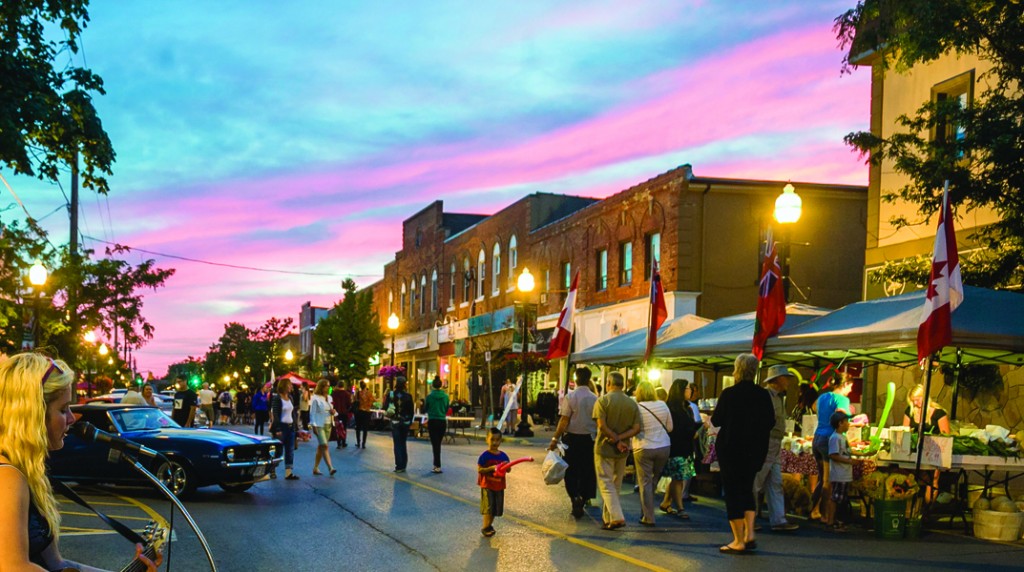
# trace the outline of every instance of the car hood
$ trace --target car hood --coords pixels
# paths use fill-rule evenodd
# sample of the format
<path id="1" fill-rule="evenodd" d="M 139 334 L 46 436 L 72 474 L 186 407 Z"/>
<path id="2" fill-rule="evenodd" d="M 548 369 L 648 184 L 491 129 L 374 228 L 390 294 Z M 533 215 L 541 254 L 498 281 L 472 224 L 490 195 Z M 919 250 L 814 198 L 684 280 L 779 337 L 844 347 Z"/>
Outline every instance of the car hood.
<path id="1" fill-rule="evenodd" d="M 157 443 L 170 440 L 178 443 L 185 441 L 215 442 L 224 446 L 231 446 L 252 445 L 272 441 L 272 439 L 240 433 L 234 431 L 211 429 L 164 428 L 156 431 L 149 431 L 127 432 L 123 434 L 125 438 L 142 441 L 152 441 Z"/>

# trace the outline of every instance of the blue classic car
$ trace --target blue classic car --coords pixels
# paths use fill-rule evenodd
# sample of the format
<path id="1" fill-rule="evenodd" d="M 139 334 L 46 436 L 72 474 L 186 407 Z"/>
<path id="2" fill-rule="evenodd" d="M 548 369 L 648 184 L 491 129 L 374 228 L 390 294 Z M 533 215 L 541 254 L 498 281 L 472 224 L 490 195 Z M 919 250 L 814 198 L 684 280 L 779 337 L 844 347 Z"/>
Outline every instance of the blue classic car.
<path id="1" fill-rule="evenodd" d="M 284 449 L 279 440 L 224 430 L 182 428 L 158 407 L 101 403 L 89 403 L 70 407 L 78 422 L 90 422 L 99 429 L 160 452 L 167 460 L 139 458 L 141 462 L 179 496 L 187 496 L 198 487 L 216 485 L 229 492 L 244 492 L 281 462 Z M 50 474 L 58 478 L 78 482 L 100 482 L 118 484 L 147 484 L 147 480 L 119 458 L 119 452 L 102 443 L 87 442 L 69 433 L 62 449 L 50 453 Z"/>

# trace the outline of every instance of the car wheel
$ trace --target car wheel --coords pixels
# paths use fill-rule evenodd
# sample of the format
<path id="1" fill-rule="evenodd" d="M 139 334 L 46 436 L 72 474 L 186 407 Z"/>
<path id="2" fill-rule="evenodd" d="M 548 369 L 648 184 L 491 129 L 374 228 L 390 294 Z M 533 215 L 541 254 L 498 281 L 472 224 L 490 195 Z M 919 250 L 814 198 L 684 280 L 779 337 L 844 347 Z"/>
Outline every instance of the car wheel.
<path id="1" fill-rule="evenodd" d="M 196 485 L 192 469 L 186 464 L 174 458 L 170 458 L 165 462 L 161 464 L 157 471 L 156 475 L 174 494 L 180 498 L 187 497 L 195 491 Z"/>
<path id="2" fill-rule="evenodd" d="M 255 483 L 240 484 L 236 484 L 230 485 L 222 483 L 218 485 L 225 491 L 231 493 L 242 493 L 248 491 Z"/>

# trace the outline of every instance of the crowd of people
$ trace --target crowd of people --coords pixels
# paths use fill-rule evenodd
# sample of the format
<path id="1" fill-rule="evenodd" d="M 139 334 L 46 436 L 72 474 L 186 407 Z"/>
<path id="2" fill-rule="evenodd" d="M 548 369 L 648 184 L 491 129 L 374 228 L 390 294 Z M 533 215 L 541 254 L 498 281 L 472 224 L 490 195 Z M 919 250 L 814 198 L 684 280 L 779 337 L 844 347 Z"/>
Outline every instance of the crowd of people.
<path id="1" fill-rule="evenodd" d="M 574 388 L 559 400 L 559 417 L 549 449 L 562 451 L 567 467 L 563 481 L 573 518 L 582 518 L 585 508 L 600 494 L 602 529 L 617 530 L 628 524 L 619 497 L 628 463 L 633 462 L 640 501 L 639 525 L 654 527 L 659 514 L 686 520 L 699 451 L 694 442 L 701 424 L 718 428 L 715 446 L 732 540 L 719 548 L 723 554 L 746 553 L 757 549 L 755 517 L 763 493 L 772 530 L 791 531 L 798 527 L 786 519 L 779 454 L 786 427 L 785 393 L 795 375 L 784 366 L 771 366 L 757 385 L 758 359 L 745 353 L 734 360 L 733 384 L 722 391 L 709 418 L 702 417 L 693 398 L 693 386 L 683 379 L 674 380 L 667 391 L 645 380 L 627 389 L 623 374 L 610 372 L 603 393 L 585 366 L 574 370 Z M 28 522 L 21 535 L 0 535 L 0 553 L 11 562 L 29 561 L 51 569 L 67 563 L 56 548 L 60 519 L 43 464 L 48 451 L 60 448 L 72 418 L 69 413 L 74 375 L 64 362 L 27 352 L 0 362 L 0 428 L 24 427 L 0 432 L 0 526 Z M 332 478 L 337 471 L 330 455 L 330 440 L 340 449 L 348 447 L 348 427 L 354 423 L 355 447 L 366 449 L 370 412 L 377 404 L 365 381 L 356 386 L 321 378 L 312 391 L 284 377 L 251 393 L 216 393 L 205 383 L 197 393 L 180 377 L 171 417 L 183 427 L 195 426 L 197 410 L 205 412 L 206 426 L 243 421 L 251 423 L 255 434 L 269 434 L 283 442 L 285 480 L 299 480 L 293 461 L 300 431 L 309 431 L 317 442 L 311 474 L 319 477 L 322 462 Z M 853 411 L 850 403 L 851 379 L 844 375 L 819 394 L 802 383 L 792 416 L 798 421 L 808 414 L 817 414 L 813 450 L 821 478 L 814 484 L 812 516 L 838 532 L 844 527 L 836 510 L 844 505 L 847 485 L 852 479 L 852 461 L 845 435 Z M 501 451 L 502 431 L 493 428 L 486 434 L 488 448 L 477 460 L 484 536 L 494 536 L 494 518 L 502 516 L 507 473 L 512 469 L 507 455 Z M 383 396 L 383 407 L 390 423 L 396 474 L 406 472 L 409 460 L 407 441 L 417 410 L 404 377 L 398 375 Z M 442 473 L 442 448 L 452 404 L 440 378 L 435 378 L 421 407 L 432 448 L 432 473 Z M 944 410 L 933 402 L 924 402 L 923 388 L 910 392 L 903 423 L 915 427 L 922 422 L 926 432 L 948 432 L 949 423 Z M 126 393 L 123 402 L 155 405 L 152 385 Z M 501 392 L 503 403 L 515 406 L 516 393 L 511 382 Z M 656 487 L 663 479 L 669 480 L 662 496 Z M 155 563 L 140 557 L 140 562 L 151 569 Z"/>

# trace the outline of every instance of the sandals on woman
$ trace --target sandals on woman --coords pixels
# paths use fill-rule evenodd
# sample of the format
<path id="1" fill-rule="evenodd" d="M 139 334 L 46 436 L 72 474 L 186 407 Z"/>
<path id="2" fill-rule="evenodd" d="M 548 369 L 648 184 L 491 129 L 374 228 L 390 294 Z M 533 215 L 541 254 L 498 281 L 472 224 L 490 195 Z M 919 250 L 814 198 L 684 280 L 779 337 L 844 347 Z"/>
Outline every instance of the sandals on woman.
<path id="1" fill-rule="evenodd" d="M 659 509 L 664 513 L 672 515 L 677 514 L 678 511 L 670 505 L 659 505 Z"/>

